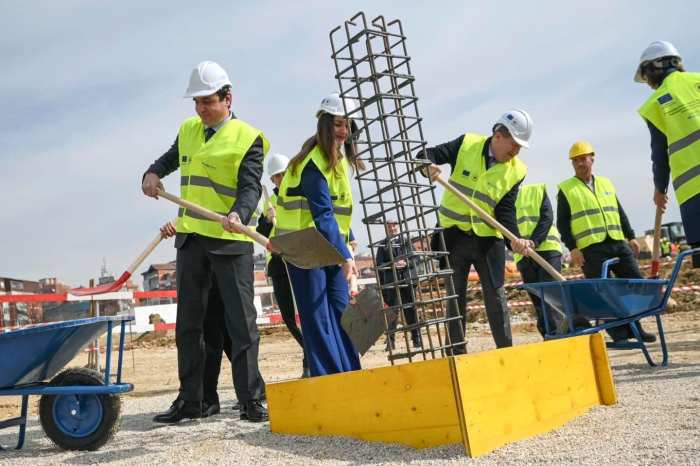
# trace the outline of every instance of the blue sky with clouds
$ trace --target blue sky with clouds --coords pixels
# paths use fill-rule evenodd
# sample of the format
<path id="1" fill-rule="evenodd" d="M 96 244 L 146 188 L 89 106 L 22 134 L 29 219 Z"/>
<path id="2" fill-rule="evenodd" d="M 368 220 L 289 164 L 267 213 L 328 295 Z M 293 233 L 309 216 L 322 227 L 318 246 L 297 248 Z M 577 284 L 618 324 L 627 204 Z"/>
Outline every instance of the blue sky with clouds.
<path id="1" fill-rule="evenodd" d="M 680 49 L 689 70 L 700 70 L 700 51 L 696 20 L 700 15 L 700 1 L 643 2 L 637 1 L 541 2 L 314 2 L 227 2 L 219 6 L 177 1 L 30 1 L 5 4 L 0 19 L 0 56 L 3 64 L 0 76 L 0 161 L 2 165 L 0 225 L 0 275 L 28 279 L 52 276 L 77 285 L 98 274 L 103 257 L 113 273 L 121 273 L 176 209 L 164 201 L 148 200 L 139 191 L 143 170 L 171 144 L 181 121 L 193 113 L 192 102 L 182 97 L 192 66 L 205 59 L 218 61 L 228 70 L 234 85 L 234 109 L 238 116 L 263 129 L 276 152 L 293 154 L 316 127 L 313 114 L 322 96 L 336 89 L 328 35 L 331 29 L 358 11 L 402 20 L 408 43 L 427 143 L 442 143 L 466 131 L 487 132 L 500 113 L 513 106 L 529 110 L 536 124 L 531 149 L 521 154 L 529 169 L 528 182 L 546 182 L 553 197 L 556 184 L 572 174 L 565 152 L 575 139 L 588 138 L 598 150 L 595 171 L 612 178 L 635 229 L 640 233 L 653 223 L 652 190 L 647 129 L 635 111 L 649 93 L 649 88 L 631 81 L 640 53 L 651 40 L 668 39 Z M 148 262 L 166 261 L 175 258 L 171 242 L 160 246 Z M 666 219 L 678 220 L 678 208 L 674 200 Z M 177 193 L 177 176 L 170 176 L 164 184 Z M 357 218 L 355 229 L 362 239 L 365 230 Z"/>

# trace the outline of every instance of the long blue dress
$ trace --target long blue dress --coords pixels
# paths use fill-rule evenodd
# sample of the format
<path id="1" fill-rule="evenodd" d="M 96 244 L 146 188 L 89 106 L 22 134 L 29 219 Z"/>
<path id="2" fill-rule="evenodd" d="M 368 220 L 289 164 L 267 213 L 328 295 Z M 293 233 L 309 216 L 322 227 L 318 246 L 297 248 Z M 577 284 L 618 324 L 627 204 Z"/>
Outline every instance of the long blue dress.
<path id="1" fill-rule="evenodd" d="M 349 289 L 340 265 L 306 270 L 288 264 L 289 274 L 298 308 L 311 377 L 361 369 L 358 353 L 340 324 L 342 315 L 349 302 Z M 315 164 L 311 160 L 302 171 L 300 186 L 287 191 L 291 195 L 302 195 L 307 199 L 316 228 L 346 259 L 352 257 L 346 245 L 346 240 L 340 232 L 333 213 L 331 199 L 327 181 Z"/>

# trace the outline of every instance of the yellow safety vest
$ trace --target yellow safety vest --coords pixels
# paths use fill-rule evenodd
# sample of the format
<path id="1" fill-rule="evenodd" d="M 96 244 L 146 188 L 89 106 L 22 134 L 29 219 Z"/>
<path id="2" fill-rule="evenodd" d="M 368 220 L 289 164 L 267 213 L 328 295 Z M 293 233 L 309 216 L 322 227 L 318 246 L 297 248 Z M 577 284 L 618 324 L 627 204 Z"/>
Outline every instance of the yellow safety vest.
<path id="1" fill-rule="evenodd" d="M 495 207 L 506 194 L 519 182 L 523 180 L 527 172 L 526 165 L 516 157 L 505 163 L 496 163 L 487 169 L 483 154 L 484 145 L 488 138 L 482 135 L 466 133 L 458 154 L 455 166 L 449 179 L 450 184 L 469 197 L 478 205 L 493 217 Z M 444 191 L 439 212 L 439 220 L 442 227 L 447 228 L 455 226 L 466 232 L 473 230 L 476 235 L 483 237 L 492 237 L 503 238 L 502 234 L 488 225 L 465 203 L 449 191 Z"/>
<path id="2" fill-rule="evenodd" d="M 353 205 L 352 195 L 349 177 L 349 164 L 344 156 L 334 169 L 330 169 L 328 160 L 318 144 L 297 167 L 293 174 L 291 168 L 286 171 L 279 189 L 276 212 L 277 224 L 275 230 L 275 235 L 280 235 L 309 227 L 315 226 L 307 199 L 300 195 L 289 195 L 288 190 L 299 186 L 301 182 L 301 176 L 306 165 L 312 160 L 327 181 L 335 219 L 338 225 L 340 233 L 347 240 L 349 235 Z"/>
<path id="3" fill-rule="evenodd" d="M 228 214 L 235 202 L 239 167 L 244 156 L 258 137 L 263 139 L 263 151 L 266 155 L 269 148 L 269 143 L 261 131 L 238 119 L 229 119 L 206 143 L 204 139 L 204 125 L 199 117 L 193 117 L 186 120 L 181 126 L 178 137 L 178 147 L 180 160 L 181 188 L 180 192 L 182 198 L 224 215 Z M 245 235 L 225 231 L 219 222 L 206 219 L 196 213 L 180 208 L 176 230 L 181 233 L 196 233 L 204 236 L 221 239 L 243 241 L 253 241 Z"/>
<path id="4" fill-rule="evenodd" d="M 540 219 L 540 210 L 546 191 L 546 187 L 544 183 L 538 184 L 521 185 L 519 191 L 516 203 L 516 212 L 519 231 L 521 237 L 529 239 L 536 227 Z M 535 250 L 539 252 L 552 251 L 562 252 L 560 236 L 556 227 L 553 223 L 549 230 L 546 238 Z M 522 255 L 514 253 L 514 259 L 516 264 L 522 259 Z"/>
<path id="5" fill-rule="evenodd" d="M 639 114 L 657 127 L 667 137 L 669 162 L 671 170 L 672 182 L 678 202 L 682 204 L 694 196 L 700 194 L 700 73 L 692 73 L 676 71 L 667 76 L 661 85 L 639 109 Z"/>
<path id="6" fill-rule="evenodd" d="M 624 240 L 618 208 L 615 188 L 610 180 L 601 176 L 594 176 L 594 192 L 581 180 L 575 176 L 559 184 L 559 188 L 569 203 L 571 216 L 570 218 L 572 234 L 576 242 L 576 247 L 580 249 L 604 241 L 608 235 L 614 240 Z"/>

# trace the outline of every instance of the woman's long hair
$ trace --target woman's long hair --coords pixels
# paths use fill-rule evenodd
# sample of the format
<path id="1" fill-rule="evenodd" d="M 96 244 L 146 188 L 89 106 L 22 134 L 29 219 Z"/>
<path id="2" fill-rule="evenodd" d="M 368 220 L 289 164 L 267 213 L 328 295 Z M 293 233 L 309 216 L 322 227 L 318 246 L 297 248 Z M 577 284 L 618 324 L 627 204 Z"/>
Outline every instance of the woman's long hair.
<path id="1" fill-rule="evenodd" d="M 679 57 L 665 57 L 646 63 L 642 68 L 642 73 L 648 84 L 654 89 L 658 89 L 669 74 L 674 71 L 685 71 L 683 66 Z"/>
<path id="2" fill-rule="evenodd" d="M 321 150 L 326 156 L 329 162 L 329 166 L 334 172 L 342 156 L 335 148 L 334 135 L 334 116 L 328 113 L 322 113 L 318 119 L 317 124 L 317 132 L 304 142 L 299 153 L 295 155 L 289 163 L 289 168 L 294 175 L 298 167 L 315 147 L 319 146 Z M 350 135 L 344 144 L 345 156 L 352 168 L 363 169 L 365 165 L 357 159 L 356 148 L 352 135 L 357 132 L 355 123 L 351 120 L 350 129 Z"/>

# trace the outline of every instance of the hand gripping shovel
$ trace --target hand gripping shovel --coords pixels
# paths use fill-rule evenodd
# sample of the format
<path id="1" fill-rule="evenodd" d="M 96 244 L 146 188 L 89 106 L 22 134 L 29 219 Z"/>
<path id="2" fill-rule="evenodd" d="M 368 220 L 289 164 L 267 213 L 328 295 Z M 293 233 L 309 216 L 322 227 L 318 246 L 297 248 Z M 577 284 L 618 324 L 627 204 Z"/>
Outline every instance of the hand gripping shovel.
<path id="1" fill-rule="evenodd" d="M 308 228 L 277 236 L 269 239 L 245 225 L 239 225 L 243 233 L 267 249 L 280 254 L 282 258 L 299 268 L 309 269 L 341 264 L 344 260 L 341 254 L 313 227 Z M 159 188 L 158 195 L 184 208 L 213 221 L 220 222 L 224 216 L 186 200 L 182 199 Z"/>

